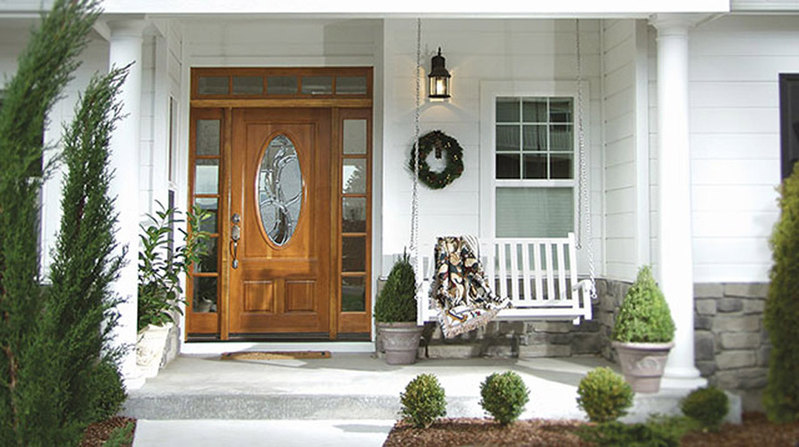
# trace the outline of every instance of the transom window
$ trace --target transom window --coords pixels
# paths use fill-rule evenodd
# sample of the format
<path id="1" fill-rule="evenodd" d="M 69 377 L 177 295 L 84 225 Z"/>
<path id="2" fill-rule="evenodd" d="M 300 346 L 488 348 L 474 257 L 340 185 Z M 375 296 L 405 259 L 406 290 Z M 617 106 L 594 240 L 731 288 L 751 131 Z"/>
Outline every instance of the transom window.
<path id="1" fill-rule="evenodd" d="M 572 97 L 497 97 L 495 104 L 495 214 L 495 237 L 562 237 L 574 229 L 574 171 L 575 162 L 574 101 Z"/>

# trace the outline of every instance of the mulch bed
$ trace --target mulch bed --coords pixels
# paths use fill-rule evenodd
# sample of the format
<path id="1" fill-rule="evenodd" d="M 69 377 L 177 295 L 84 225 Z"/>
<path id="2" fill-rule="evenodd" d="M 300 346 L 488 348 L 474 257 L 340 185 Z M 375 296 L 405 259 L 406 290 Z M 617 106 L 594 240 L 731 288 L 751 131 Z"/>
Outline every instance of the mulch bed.
<path id="1" fill-rule="evenodd" d="M 490 419 L 458 418 L 440 420 L 427 429 L 417 429 L 404 422 L 398 422 L 389 434 L 383 447 L 437 446 L 435 447 L 476 446 L 530 446 L 581 447 L 592 445 L 582 441 L 571 431 L 585 422 L 574 420 L 544 420 L 538 419 L 518 421 L 505 428 Z M 694 447 L 716 446 L 731 447 L 799 447 L 799 423 L 777 425 L 768 422 L 762 413 L 745 413 L 741 425 L 725 424 L 718 433 L 691 433 L 682 439 L 681 446 Z"/>
<path id="2" fill-rule="evenodd" d="M 134 424 L 134 433 L 135 431 L 135 427 L 136 419 L 124 417 L 116 416 L 107 420 L 92 424 L 88 427 L 84 435 L 83 441 L 81 443 L 81 447 L 102 447 L 105 442 L 114 430 L 121 427 L 125 427 L 128 423 L 133 422 Z"/>

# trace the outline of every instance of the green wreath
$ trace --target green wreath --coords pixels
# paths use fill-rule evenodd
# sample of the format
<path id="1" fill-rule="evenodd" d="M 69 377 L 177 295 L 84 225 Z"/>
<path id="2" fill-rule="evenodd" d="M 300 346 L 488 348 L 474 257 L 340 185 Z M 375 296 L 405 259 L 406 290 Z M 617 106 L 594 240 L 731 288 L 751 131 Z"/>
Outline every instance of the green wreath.
<path id="1" fill-rule="evenodd" d="M 419 139 L 418 177 L 420 182 L 432 189 L 441 189 L 448 185 L 460 176 L 464 170 L 463 159 L 463 149 L 455 139 L 438 130 L 434 130 L 426 134 Z M 445 169 L 439 172 L 431 171 L 430 167 L 426 161 L 426 157 L 434 150 L 439 159 L 445 151 L 446 163 Z M 408 166 L 413 174 L 415 165 L 416 158 L 416 144 L 412 149 Z"/>

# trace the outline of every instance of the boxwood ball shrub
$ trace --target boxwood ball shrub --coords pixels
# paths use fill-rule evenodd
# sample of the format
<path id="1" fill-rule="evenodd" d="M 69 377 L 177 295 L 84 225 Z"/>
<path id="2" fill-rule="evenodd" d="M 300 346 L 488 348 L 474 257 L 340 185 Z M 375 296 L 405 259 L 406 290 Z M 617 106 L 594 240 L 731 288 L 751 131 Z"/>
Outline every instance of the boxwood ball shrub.
<path id="1" fill-rule="evenodd" d="M 419 428 L 424 428 L 428 427 L 438 418 L 446 415 L 446 408 L 445 391 L 441 386 L 436 376 L 432 374 L 420 374 L 407 385 L 404 392 L 400 394 L 401 400 L 401 414 L 402 418 Z"/>
<path id="2" fill-rule="evenodd" d="M 627 413 L 627 409 L 632 406 L 634 394 L 630 385 L 620 376 L 607 367 L 599 367 L 589 372 L 579 383 L 577 401 L 579 408 L 585 411 L 590 421 L 602 423 L 616 420 Z"/>
<path id="3" fill-rule="evenodd" d="M 700 424 L 703 429 L 718 430 L 719 426 L 729 410 L 729 403 L 727 395 L 721 390 L 712 386 L 697 389 L 693 391 L 681 401 L 680 407 L 683 413 Z"/>
<path id="4" fill-rule="evenodd" d="M 526 404 L 529 400 L 529 391 L 520 376 L 516 372 L 508 371 L 504 373 L 494 373 L 488 376 L 481 384 L 481 399 L 480 404 L 484 410 L 488 413 L 497 421 L 504 425 L 510 424 L 518 418 L 524 410 Z"/>
<path id="5" fill-rule="evenodd" d="M 612 340 L 623 342 L 661 343 L 670 341 L 674 338 L 675 326 L 668 305 L 662 292 L 655 281 L 649 266 L 644 266 L 639 271 L 637 278 L 628 291 L 623 301 L 612 332 Z"/>

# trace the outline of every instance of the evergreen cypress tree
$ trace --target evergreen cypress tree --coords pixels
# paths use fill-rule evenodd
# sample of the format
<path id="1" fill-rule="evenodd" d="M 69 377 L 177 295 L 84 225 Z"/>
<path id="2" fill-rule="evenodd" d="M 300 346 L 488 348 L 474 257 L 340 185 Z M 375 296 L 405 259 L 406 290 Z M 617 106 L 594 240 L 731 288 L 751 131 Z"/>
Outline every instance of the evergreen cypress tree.
<path id="1" fill-rule="evenodd" d="M 764 317 L 764 323 L 772 344 L 769 366 L 768 381 L 764 395 L 764 402 L 769 419 L 778 422 L 786 422 L 799 420 L 799 334 L 799 165 L 795 165 L 792 175 L 786 179 L 781 186 L 779 203 L 781 214 L 772 234 L 771 243 L 773 254 L 773 265 L 770 272 L 770 281 Z"/>
<path id="2" fill-rule="evenodd" d="M 39 28 L 33 32 L 27 47 L 19 58 L 17 73 L 7 85 L 6 97 L 0 115 L 0 226 L 0 445 L 52 445 L 46 432 L 52 419 L 36 420 L 30 411 L 60 383 L 48 383 L 46 378 L 36 377 L 42 345 L 41 320 L 46 309 L 39 281 L 38 222 L 37 196 L 43 178 L 30 175 L 41 170 L 42 148 L 41 133 L 46 123 L 46 115 L 79 64 L 78 57 L 88 42 L 88 35 L 99 13 L 97 0 L 56 0 L 50 12 L 44 16 Z"/>

